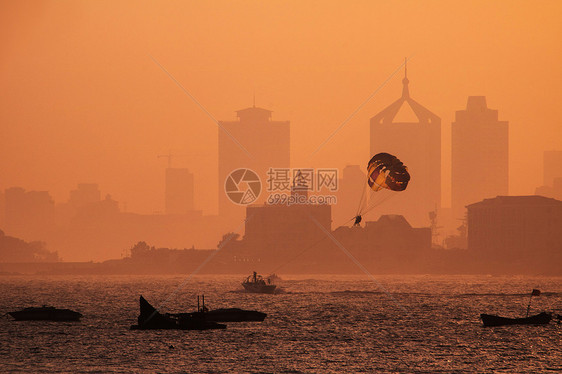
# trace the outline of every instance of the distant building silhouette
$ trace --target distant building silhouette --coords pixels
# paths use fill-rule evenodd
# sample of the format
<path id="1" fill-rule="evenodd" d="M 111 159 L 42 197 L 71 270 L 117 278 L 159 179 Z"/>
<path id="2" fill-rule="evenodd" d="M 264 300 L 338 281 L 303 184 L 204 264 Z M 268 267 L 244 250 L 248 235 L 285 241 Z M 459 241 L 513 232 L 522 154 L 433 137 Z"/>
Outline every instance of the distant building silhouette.
<path id="1" fill-rule="evenodd" d="M 0 232 L 0 263 L 25 263 L 48 262 L 60 261 L 57 252 L 52 252 L 47 249 L 45 242 L 35 241 L 29 243 L 21 239 L 5 235 L 1 229 Z"/>
<path id="2" fill-rule="evenodd" d="M 363 255 L 371 253 L 374 257 L 373 258 L 380 257 L 382 251 L 389 255 L 402 251 L 406 251 L 410 252 L 431 249 L 432 240 L 430 227 L 417 228 L 413 228 L 403 216 L 399 215 L 381 215 L 377 221 L 370 221 L 366 223 L 364 228 L 352 227 L 340 227 L 334 231 L 334 236 L 345 246 L 350 248 L 356 248 L 364 252 Z"/>
<path id="3" fill-rule="evenodd" d="M 271 121 L 271 110 L 260 108 L 255 106 L 237 111 L 238 121 L 219 121 L 220 125 L 224 130 L 219 130 L 218 141 L 219 184 L 218 188 L 219 198 L 219 214 L 223 219 L 234 220 L 242 220 L 245 212 L 245 206 L 238 206 L 231 201 L 225 193 L 225 183 L 228 176 L 232 171 L 242 168 L 249 168 L 258 174 L 261 180 L 262 188 L 260 198 L 252 203 L 262 203 L 266 200 L 267 172 L 270 168 L 290 168 L 290 121 Z M 241 148 L 247 149 L 248 154 Z"/>
<path id="4" fill-rule="evenodd" d="M 535 193 L 538 195 L 562 200 L 562 151 L 544 151 L 544 185 L 536 188 Z"/>
<path id="5" fill-rule="evenodd" d="M 118 201 L 112 199 L 111 195 L 107 194 L 105 198 L 95 203 L 85 205 L 77 210 L 76 215 L 74 218 L 74 224 L 90 226 L 88 225 L 107 225 L 111 226 L 116 224 L 120 213 L 119 205 Z"/>
<path id="6" fill-rule="evenodd" d="M 343 170 L 338 186 L 337 197 L 337 203 L 332 207 L 334 229 L 341 225 L 343 225 L 355 216 L 357 213 L 359 205 L 359 200 L 368 186 L 366 176 L 366 167 L 357 165 L 347 165 Z"/>
<path id="7" fill-rule="evenodd" d="M 270 258 L 286 258 L 287 254 L 304 249 L 325 236 L 318 224 L 330 232 L 331 222 L 331 205 L 315 205 L 299 204 L 297 205 L 253 205 L 246 208 L 247 220 L 245 226 L 244 247 L 259 256 Z"/>
<path id="8" fill-rule="evenodd" d="M 535 193 L 537 195 L 553 198 L 560 200 L 562 200 L 562 177 L 557 177 L 559 178 L 554 178 L 552 186 L 543 186 L 536 188 Z"/>
<path id="9" fill-rule="evenodd" d="M 560 254 L 562 250 L 562 201 L 540 196 L 499 196 L 468 205 L 468 246 L 469 250 L 485 252 L 488 256 L 501 255 L 506 255 L 510 258 L 522 258 L 522 256 L 541 256 L 546 253 L 555 253 Z"/>
<path id="10" fill-rule="evenodd" d="M 5 189 L 5 216 L 6 234 L 12 235 L 27 240 L 39 240 L 43 239 L 53 230 L 55 225 L 54 202 L 50 195 L 47 191 L 25 191 L 25 189 L 18 187 Z"/>
<path id="11" fill-rule="evenodd" d="M 101 199 L 101 194 L 99 189 L 98 184 L 92 183 L 82 183 L 78 185 L 76 190 L 71 190 L 70 193 L 69 203 L 73 208 L 77 209 L 87 205 L 93 204 L 99 202 Z"/>
<path id="12" fill-rule="evenodd" d="M 67 202 L 59 203 L 55 204 L 55 222 L 59 228 L 67 229 L 72 221 L 80 210 L 93 206 L 101 201 L 101 193 L 98 184 L 94 183 L 80 183 L 75 190 L 71 190 L 69 194 L 69 198 Z"/>
<path id="13" fill-rule="evenodd" d="M 469 96 L 465 110 L 456 111 L 455 121 L 452 125 L 452 201 L 453 214 L 457 219 L 464 216 L 465 206 L 479 201 L 483 199 L 508 194 L 508 144 L 509 140 L 508 127 L 508 121 L 498 121 L 498 111 L 487 108 L 485 96 Z"/>
<path id="14" fill-rule="evenodd" d="M 403 82 L 403 89 L 401 98 L 370 119 L 370 148 L 371 156 L 381 152 L 391 153 L 400 159 L 408 168 L 411 178 L 407 189 L 394 198 L 388 203 L 377 208 L 376 212 L 383 214 L 402 214 L 415 225 L 425 225 L 429 223 L 428 213 L 441 207 L 441 119 L 436 115 L 411 98 L 409 92 L 409 81 L 406 73 Z M 401 119 L 403 110 L 410 110 L 414 118 Z"/>
<path id="15" fill-rule="evenodd" d="M 166 214 L 185 214 L 194 210 L 194 175 L 185 168 L 166 168 L 165 201 L 165 210 Z"/>
<path id="16" fill-rule="evenodd" d="M 545 151 L 544 154 L 544 182 L 543 182 L 545 186 L 553 186 L 556 178 L 562 178 L 562 151 Z"/>

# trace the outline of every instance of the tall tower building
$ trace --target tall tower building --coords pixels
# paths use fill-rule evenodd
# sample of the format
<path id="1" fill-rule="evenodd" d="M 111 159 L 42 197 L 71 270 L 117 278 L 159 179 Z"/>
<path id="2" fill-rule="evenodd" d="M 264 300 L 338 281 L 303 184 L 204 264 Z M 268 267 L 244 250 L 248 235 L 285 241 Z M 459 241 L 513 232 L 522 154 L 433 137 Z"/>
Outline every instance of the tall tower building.
<path id="1" fill-rule="evenodd" d="M 441 119 L 436 115 L 421 105 L 410 97 L 407 74 L 407 67 L 403 81 L 402 97 L 370 119 L 370 148 L 371 156 L 381 152 L 391 153 L 397 157 L 407 166 L 411 179 L 406 190 L 400 192 L 372 211 L 377 214 L 399 214 L 405 216 L 407 220 L 415 226 L 429 225 L 429 212 L 441 207 Z M 405 111 L 410 111 L 410 117 L 404 118 Z"/>
<path id="2" fill-rule="evenodd" d="M 222 219 L 243 221 L 245 214 L 245 206 L 249 203 L 265 203 L 268 176 L 267 171 L 271 168 L 283 168 L 288 169 L 290 165 L 290 121 L 271 121 L 271 110 L 260 108 L 255 106 L 237 111 L 238 121 L 220 121 L 218 141 L 219 184 L 218 188 L 219 198 L 219 214 Z M 234 171 L 242 168 L 252 170 L 257 174 L 261 182 L 261 191 L 256 190 L 254 180 L 248 181 L 243 177 L 235 175 L 233 179 L 227 177 Z M 233 202 L 232 197 L 236 197 L 235 189 L 240 190 L 240 195 L 244 197 L 238 202 Z M 232 192 L 228 196 L 224 190 L 228 180 L 227 189 Z M 258 199 L 249 198 L 254 197 L 259 193 Z M 251 196 L 245 194 L 251 192 Z"/>
<path id="3" fill-rule="evenodd" d="M 166 214 L 185 214 L 194 210 L 194 175 L 185 168 L 172 168 L 168 167 L 166 170 L 165 189 L 165 210 Z"/>
<path id="4" fill-rule="evenodd" d="M 469 96 L 465 110 L 456 111 L 455 121 L 452 126 L 452 207 L 455 218 L 460 218 L 464 217 L 466 206 L 480 201 L 484 199 L 508 194 L 508 121 L 498 121 L 498 111 L 487 108 L 485 96 Z"/>

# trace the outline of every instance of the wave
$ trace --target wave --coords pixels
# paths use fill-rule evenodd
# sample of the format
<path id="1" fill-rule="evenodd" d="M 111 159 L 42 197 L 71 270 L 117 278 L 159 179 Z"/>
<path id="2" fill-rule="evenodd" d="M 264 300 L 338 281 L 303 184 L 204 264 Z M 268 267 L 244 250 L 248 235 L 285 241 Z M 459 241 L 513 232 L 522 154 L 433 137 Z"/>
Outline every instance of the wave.
<path id="1" fill-rule="evenodd" d="M 530 293 L 526 292 L 528 293 L 465 293 L 454 295 L 456 297 L 476 297 L 482 296 L 505 297 L 530 297 Z M 562 295 L 562 293 L 556 292 L 541 292 L 540 296 L 553 297 Z"/>
<path id="2" fill-rule="evenodd" d="M 360 290 L 345 290 L 341 291 L 336 291 L 326 292 L 330 294 L 336 294 L 334 295 L 341 294 L 347 295 L 354 294 L 371 294 L 375 295 L 384 294 L 384 292 L 382 291 L 378 291 Z"/>

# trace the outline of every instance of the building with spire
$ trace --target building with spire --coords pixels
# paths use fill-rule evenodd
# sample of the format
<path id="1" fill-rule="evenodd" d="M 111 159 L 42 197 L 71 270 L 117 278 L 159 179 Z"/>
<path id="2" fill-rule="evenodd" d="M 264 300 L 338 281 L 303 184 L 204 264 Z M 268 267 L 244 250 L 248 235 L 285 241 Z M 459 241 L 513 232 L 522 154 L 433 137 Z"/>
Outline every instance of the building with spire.
<path id="1" fill-rule="evenodd" d="M 219 214 L 224 221 L 236 220 L 243 221 L 245 214 L 245 206 L 251 203 L 265 203 L 268 173 L 269 168 L 281 168 L 290 169 L 290 121 L 272 121 L 272 111 L 255 106 L 255 101 L 252 107 L 236 111 L 238 119 L 237 121 L 219 121 L 220 127 L 218 137 L 218 164 L 219 171 L 218 191 L 219 197 Z M 243 168 L 250 169 L 256 173 L 261 183 L 261 188 L 256 190 L 254 178 L 249 180 L 246 175 L 240 177 L 228 178 L 233 171 Z M 251 191 L 252 199 L 243 198 L 239 203 L 233 201 L 232 197 L 236 196 L 236 192 L 230 192 L 227 196 L 226 189 L 230 191 L 236 189 L 246 198 Z"/>
<path id="2" fill-rule="evenodd" d="M 391 153 L 399 158 L 407 167 L 411 177 L 408 187 L 405 191 L 400 192 L 376 208 L 373 212 L 380 214 L 398 214 L 402 215 L 415 226 L 429 225 L 429 213 L 441 207 L 441 119 L 436 115 L 411 98 L 409 91 L 409 80 L 407 76 L 407 69 L 405 65 L 405 75 L 402 81 L 403 85 L 402 96 L 370 120 L 370 148 L 371 156 L 381 152 Z M 409 117 L 404 116 L 409 112 Z"/>
<path id="3" fill-rule="evenodd" d="M 451 133 L 452 137 L 452 191 L 452 207 L 454 218 L 460 219 L 464 217 L 467 205 L 476 203 L 484 199 L 508 195 L 508 121 L 498 121 L 498 110 L 488 109 L 485 96 L 469 96 L 465 110 L 456 111 L 455 121 L 452 125 Z"/>

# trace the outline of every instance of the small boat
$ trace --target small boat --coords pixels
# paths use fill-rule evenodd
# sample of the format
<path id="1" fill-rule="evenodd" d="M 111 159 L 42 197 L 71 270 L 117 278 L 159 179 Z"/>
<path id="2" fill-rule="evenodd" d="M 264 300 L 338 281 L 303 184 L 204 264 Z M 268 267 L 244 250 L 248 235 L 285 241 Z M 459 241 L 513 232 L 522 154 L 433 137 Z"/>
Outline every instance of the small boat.
<path id="1" fill-rule="evenodd" d="M 258 275 L 254 270 L 253 274 L 247 277 L 242 284 L 246 292 L 253 293 L 258 293 L 273 294 L 277 286 L 271 282 L 271 279 L 265 279 L 260 275 Z"/>
<path id="2" fill-rule="evenodd" d="M 17 321 L 41 320 L 44 321 L 78 321 L 82 317 L 81 313 L 67 309 L 59 309 L 51 306 L 47 306 L 43 305 L 42 307 L 30 307 L 17 311 L 7 313 L 11 316 Z"/>
<path id="3" fill-rule="evenodd" d="M 541 325 L 548 324 L 551 320 L 552 316 L 550 313 L 543 312 L 539 313 L 539 314 L 527 317 L 519 318 L 511 318 L 496 316 L 497 315 L 481 314 L 480 316 L 485 327 L 499 326 L 508 325 Z"/>
<path id="4" fill-rule="evenodd" d="M 193 330 L 225 329 L 226 325 L 217 323 L 213 321 L 207 320 L 204 316 L 191 313 L 160 313 L 141 295 L 139 300 L 140 306 L 140 314 L 138 318 L 138 325 L 131 326 L 131 330 L 143 330 L 166 329 Z"/>

